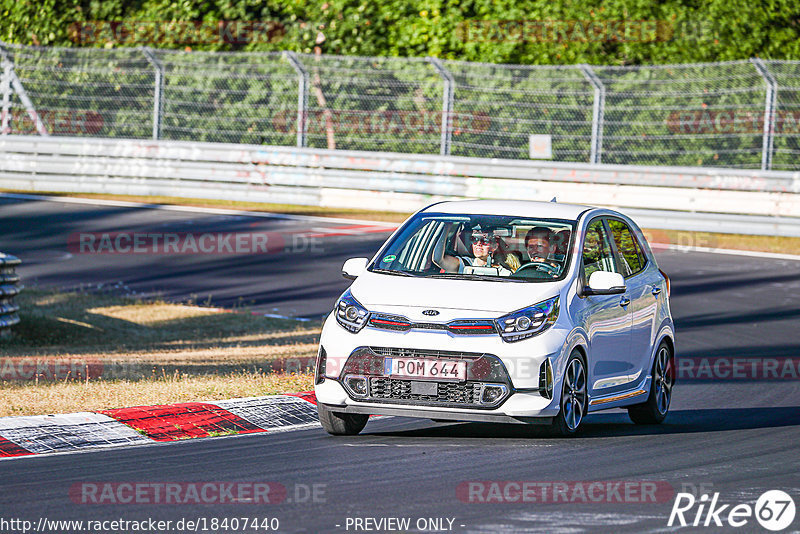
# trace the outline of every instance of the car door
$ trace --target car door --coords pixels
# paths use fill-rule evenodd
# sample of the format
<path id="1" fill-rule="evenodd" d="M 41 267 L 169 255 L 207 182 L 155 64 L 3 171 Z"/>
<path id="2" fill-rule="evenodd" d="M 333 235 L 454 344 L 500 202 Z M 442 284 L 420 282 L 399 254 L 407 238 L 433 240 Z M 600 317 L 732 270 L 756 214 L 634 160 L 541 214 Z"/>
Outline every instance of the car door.
<path id="1" fill-rule="evenodd" d="M 640 244 L 628 224 L 621 219 L 609 217 L 607 221 L 614 244 L 618 272 L 624 276 L 631 302 L 630 306 L 631 318 L 631 352 L 630 360 L 631 366 L 638 370 L 642 370 L 642 376 L 648 373 L 655 335 L 658 302 L 657 293 L 653 293 L 654 288 L 659 288 L 661 279 L 656 269 L 648 269 L 647 259 Z"/>
<path id="2" fill-rule="evenodd" d="M 589 338 L 589 350 L 590 386 L 593 396 L 601 396 L 619 391 L 631 373 L 632 366 L 630 360 L 631 327 L 630 300 L 627 292 L 623 294 L 609 295 L 590 295 L 585 297 L 585 306 L 584 325 Z M 613 251 L 610 234 L 603 218 L 596 218 L 588 224 L 582 247 L 582 272 L 584 287 L 587 287 L 590 275 L 596 271 L 618 272 L 617 260 Z"/>

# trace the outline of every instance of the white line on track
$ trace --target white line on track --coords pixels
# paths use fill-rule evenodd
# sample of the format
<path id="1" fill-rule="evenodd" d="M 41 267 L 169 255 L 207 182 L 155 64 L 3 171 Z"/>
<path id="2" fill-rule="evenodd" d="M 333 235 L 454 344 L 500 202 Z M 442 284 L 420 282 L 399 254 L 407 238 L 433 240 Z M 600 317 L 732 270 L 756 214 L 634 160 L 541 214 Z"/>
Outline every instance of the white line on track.
<path id="1" fill-rule="evenodd" d="M 474 447 L 474 445 L 458 444 L 442 444 L 438 443 L 434 444 L 433 443 L 421 444 L 381 444 L 375 443 L 376 444 L 365 443 L 361 444 L 347 443 L 343 444 L 343 446 L 354 447 L 429 447 L 427 448 L 436 447 L 436 448 L 443 447 Z"/>
<path id="2" fill-rule="evenodd" d="M 430 448 L 439 448 L 443 447 L 462 448 L 467 447 L 474 448 L 480 445 L 472 444 L 457 444 L 435 443 L 403 444 L 364 443 L 344 443 L 341 445 L 348 447 L 387 447 L 410 448 L 417 448 L 421 447 Z M 515 448 L 546 448 L 551 447 L 554 445 L 539 443 L 530 443 L 526 444 L 516 443 L 512 445 Z M 483 438 L 474 438 L 478 440 Z"/>

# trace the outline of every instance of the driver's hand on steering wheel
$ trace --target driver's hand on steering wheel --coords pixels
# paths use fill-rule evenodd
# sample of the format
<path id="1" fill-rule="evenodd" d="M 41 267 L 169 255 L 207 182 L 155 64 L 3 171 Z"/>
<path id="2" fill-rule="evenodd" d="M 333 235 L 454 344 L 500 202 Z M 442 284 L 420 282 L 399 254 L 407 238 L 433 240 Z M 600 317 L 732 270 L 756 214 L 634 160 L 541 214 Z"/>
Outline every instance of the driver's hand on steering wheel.
<path id="1" fill-rule="evenodd" d="M 530 263 L 533 267 L 538 270 L 546 273 L 554 277 L 554 278 L 558 276 L 561 266 L 557 263 L 546 258 L 540 257 L 532 257 Z"/>

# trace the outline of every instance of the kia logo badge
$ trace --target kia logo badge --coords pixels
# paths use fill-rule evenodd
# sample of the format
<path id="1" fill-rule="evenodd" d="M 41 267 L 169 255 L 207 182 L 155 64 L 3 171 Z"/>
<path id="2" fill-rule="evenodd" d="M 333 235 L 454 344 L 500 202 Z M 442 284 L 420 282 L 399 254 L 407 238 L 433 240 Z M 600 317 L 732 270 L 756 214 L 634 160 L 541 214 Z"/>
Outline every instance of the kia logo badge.
<path id="1" fill-rule="evenodd" d="M 425 310 L 421 313 L 424 315 L 429 316 L 435 316 L 439 315 L 439 311 L 431 309 L 427 310 Z"/>

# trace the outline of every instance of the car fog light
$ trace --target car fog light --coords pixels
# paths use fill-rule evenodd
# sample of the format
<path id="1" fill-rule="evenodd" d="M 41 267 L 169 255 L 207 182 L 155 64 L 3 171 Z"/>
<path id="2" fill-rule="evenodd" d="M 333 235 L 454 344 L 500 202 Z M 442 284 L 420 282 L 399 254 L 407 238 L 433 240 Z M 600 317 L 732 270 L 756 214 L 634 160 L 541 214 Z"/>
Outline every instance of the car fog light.
<path id="1" fill-rule="evenodd" d="M 539 394 L 546 399 L 552 399 L 553 395 L 553 369 L 549 358 L 546 358 L 540 367 L 539 378 Z"/>
<path id="2" fill-rule="evenodd" d="M 325 349 L 320 345 L 317 358 L 315 374 L 315 384 L 320 384 L 324 382 L 326 371 L 326 363 L 327 357 Z"/>
<path id="3" fill-rule="evenodd" d="M 498 401 L 502 396 L 504 392 L 504 387 L 500 386 L 488 385 L 484 387 L 481 398 L 481 402 L 484 404 L 492 404 Z"/>
<path id="4" fill-rule="evenodd" d="M 367 386 L 367 381 L 365 377 L 348 376 L 346 380 L 346 384 L 352 393 L 357 396 L 367 396 L 368 389 Z"/>

